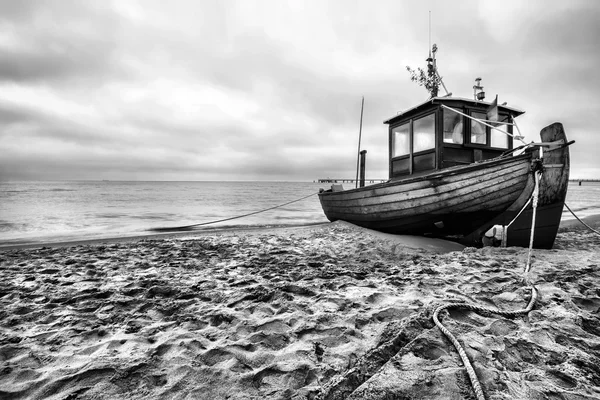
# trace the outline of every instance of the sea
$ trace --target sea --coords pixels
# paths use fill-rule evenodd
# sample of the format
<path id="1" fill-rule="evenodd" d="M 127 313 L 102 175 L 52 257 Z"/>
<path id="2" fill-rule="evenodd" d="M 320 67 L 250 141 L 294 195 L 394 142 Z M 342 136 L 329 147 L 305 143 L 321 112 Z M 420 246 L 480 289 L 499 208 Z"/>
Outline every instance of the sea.
<path id="1" fill-rule="evenodd" d="M 12 182 L 0 182 L 0 246 L 151 235 L 161 233 L 196 230 L 308 225 L 327 222 L 320 206 L 317 194 L 320 188 L 328 188 L 328 184 L 308 182 L 243 182 L 87 181 L 16 181 Z M 196 224 L 207 224 L 184 229 L 180 228 Z"/>
<path id="2" fill-rule="evenodd" d="M 312 225 L 327 222 L 320 205 L 317 194 L 320 188 L 328 188 L 329 184 L 309 182 L 211 182 L 69 181 L 9 181 L 0 183 L 0 247 L 122 237 L 131 237 L 183 231 L 190 232 L 208 230 Z M 600 213 L 600 182 L 570 182 L 566 203 L 580 218 Z M 574 219 L 572 215 L 565 209 L 563 219 Z M 345 183 L 344 187 L 351 188 L 354 183 Z"/>

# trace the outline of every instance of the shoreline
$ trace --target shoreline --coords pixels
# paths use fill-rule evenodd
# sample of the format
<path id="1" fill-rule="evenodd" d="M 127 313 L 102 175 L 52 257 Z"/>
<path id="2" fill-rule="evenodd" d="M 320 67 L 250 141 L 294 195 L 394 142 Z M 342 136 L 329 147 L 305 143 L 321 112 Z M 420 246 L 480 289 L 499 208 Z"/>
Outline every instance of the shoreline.
<path id="1" fill-rule="evenodd" d="M 242 234 L 254 234 L 283 231 L 309 229 L 313 227 L 323 227 L 328 226 L 331 222 L 318 222 L 298 225 L 258 226 L 239 226 L 218 228 L 220 227 L 192 230 L 184 230 L 178 231 L 175 228 L 171 231 L 159 232 L 153 232 L 145 234 L 136 234 L 129 236 L 117 236 L 83 239 L 73 239 L 53 241 L 43 240 L 34 242 L 16 243 L 4 243 L 0 242 L 0 250 L 29 249 L 43 247 L 52 247 L 50 248 L 102 244 L 119 243 L 149 239 L 164 239 L 203 236 L 221 234 L 219 235 Z M 576 218 L 569 214 L 569 218 L 561 221 L 558 232 L 577 230 L 588 230 Z M 596 229 L 600 228 L 600 214 L 593 214 L 581 218 L 585 223 Z M 374 234 L 388 235 L 392 238 L 397 237 L 398 240 L 417 240 L 425 237 L 406 235 L 397 235 L 385 234 L 374 231 L 370 231 Z"/>
<path id="2" fill-rule="evenodd" d="M 4 243 L 0 242 L 0 250 L 28 249 L 42 247 L 65 247 L 83 245 L 105 244 L 110 243 L 118 243 L 148 239 L 161 239 L 178 238 L 196 236 L 202 236 L 218 234 L 234 234 L 238 232 L 241 234 L 249 234 L 257 232 L 266 232 L 272 230 L 301 229 L 307 229 L 315 226 L 326 225 L 330 222 L 320 222 L 297 225 L 263 226 L 253 226 L 245 227 L 241 226 L 217 228 L 209 228 L 194 230 L 182 230 L 178 231 L 174 228 L 172 231 L 156 232 L 149 230 L 147 234 L 136 234 L 129 236 L 117 236 L 103 237 L 84 239 L 73 239 L 54 241 L 42 241 L 19 243 Z"/>
<path id="3" fill-rule="evenodd" d="M 88 239 L 54 242 L 18 244 L 14 245 L 0 246 L 0 251 L 37 249 L 42 248 L 58 248 L 78 246 L 92 246 L 125 243 L 133 243 L 148 240 L 191 240 L 208 236 L 241 236 L 305 234 L 327 229 L 329 227 L 343 226 L 364 232 L 364 234 L 409 248 L 427 250 L 435 252 L 461 251 L 465 246 L 458 243 L 442 239 L 407 235 L 393 235 L 359 227 L 343 221 L 297 225 L 239 228 L 210 229 L 195 231 L 174 232 L 120 237 Z"/>

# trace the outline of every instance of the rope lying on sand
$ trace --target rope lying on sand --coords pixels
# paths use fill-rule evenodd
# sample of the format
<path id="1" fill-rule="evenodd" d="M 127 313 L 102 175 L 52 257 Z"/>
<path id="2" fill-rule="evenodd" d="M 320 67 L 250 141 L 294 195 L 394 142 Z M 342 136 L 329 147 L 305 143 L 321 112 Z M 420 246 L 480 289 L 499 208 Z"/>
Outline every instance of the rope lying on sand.
<path id="1" fill-rule="evenodd" d="M 505 311 L 473 305 L 460 303 L 453 303 L 441 306 L 436 309 L 433 316 L 434 322 L 444 334 L 452 343 L 457 350 L 468 374 L 475 393 L 478 400 L 485 400 L 482 389 L 475 372 L 463 348 L 454 335 L 439 321 L 438 316 L 441 311 L 452 308 L 457 308 L 469 310 L 477 312 L 492 313 L 505 316 L 516 316 L 529 313 L 533 308 L 538 296 L 537 290 L 534 285 L 530 285 L 532 292 L 531 298 L 528 305 L 525 309 L 513 311 Z"/>
<path id="2" fill-rule="evenodd" d="M 533 244 L 537 205 L 538 203 L 539 183 L 541 172 L 537 171 L 535 175 L 535 188 L 532 195 L 533 207 L 532 223 L 527 263 L 524 270 L 526 284 L 531 288 L 531 298 L 526 308 L 524 309 L 512 311 L 504 311 L 496 309 L 461 303 L 452 303 L 440 306 L 434 311 L 433 320 L 436 325 L 452 343 L 456 349 L 464 365 L 478 400 L 485 400 L 483 390 L 471 363 L 463 347 L 453 334 L 439 321 L 439 313 L 444 310 L 452 308 L 456 309 L 460 308 L 477 312 L 490 313 L 506 316 L 516 316 L 529 313 L 533 308 L 538 297 L 538 293 L 536 288 L 531 282 L 529 278 L 529 273 L 531 266 L 531 257 Z"/>
<path id="3" fill-rule="evenodd" d="M 188 230 L 194 227 L 208 225 L 227 221 L 241 218 L 257 214 L 288 205 L 300 201 L 317 194 L 318 193 L 312 193 L 312 194 L 275 206 L 265 209 L 253 212 L 238 216 L 231 217 L 219 220 L 212 221 L 176 227 L 154 228 L 151 230 L 156 231 L 162 231 L 164 232 L 171 231 Z"/>

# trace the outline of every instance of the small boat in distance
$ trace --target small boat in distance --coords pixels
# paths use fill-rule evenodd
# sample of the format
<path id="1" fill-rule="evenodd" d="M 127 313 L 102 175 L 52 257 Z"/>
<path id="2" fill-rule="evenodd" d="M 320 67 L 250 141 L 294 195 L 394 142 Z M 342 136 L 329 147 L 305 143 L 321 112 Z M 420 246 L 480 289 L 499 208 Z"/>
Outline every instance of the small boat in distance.
<path id="1" fill-rule="evenodd" d="M 346 190 L 335 184 L 328 190 L 321 190 L 319 197 L 325 215 L 331 221 L 342 220 L 364 227 L 388 233 L 443 237 L 473 246 L 483 246 L 486 235 L 495 226 L 503 226 L 506 245 L 527 247 L 529 243 L 533 209 L 531 198 L 537 185 L 539 190 L 533 247 L 538 248 L 552 248 L 557 233 L 567 190 L 569 174 L 569 143 L 561 123 L 555 123 L 541 130 L 541 142 L 514 147 L 514 140 L 522 140 L 515 119 L 525 111 L 492 102 L 485 102 L 479 77 L 474 88 L 474 99 L 437 95 L 438 85 L 441 81 L 435 65 L 436 45 L 433 45 L 433 56 L 428 58 L 428 75 L 420 74 L 432 96 L 428 100 L 385 121 L 389 128 L 389 180 L 383 183 Z"/>

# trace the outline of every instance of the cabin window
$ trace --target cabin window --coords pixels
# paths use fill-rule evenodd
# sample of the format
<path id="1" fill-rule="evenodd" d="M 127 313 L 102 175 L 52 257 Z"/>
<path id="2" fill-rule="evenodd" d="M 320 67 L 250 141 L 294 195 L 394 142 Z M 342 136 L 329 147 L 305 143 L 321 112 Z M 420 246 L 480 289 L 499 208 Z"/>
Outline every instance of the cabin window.
<path id="1" fill-rule="evenodd" d="M 426 116 L 418 119 L 413 120 L 413 127 L 414 145 L 413 152 L 418 152 L 430 149 L 435 148 L 435 114 L 430 114 Z"/>
<path id="2" fill-rule="evenodd" d="M 463 144 L 464 140 L 463 130 L 464 131 L 463 117 L 452 109 L 443 109 L 443 141 L 446 143 Z"/>
<path id="3" fill-rule="evenodd" d="M 509 146 L 509 140 L 508 135 L 504 132 L 508 132 L 508 125 L 504 124 L 499 125 L 495 127 L 503 132 L 501 132 L 495 129 L 491 129 L 491 147 L 494 147 L 507 149 Z M 505 122 L 508 121 L 508 116 L 500 116 L 501 122 Z"/>
<path id="4" fill-rule="evenodd" d="M 392 157 L 396 157 L 406 155 L 410 153 L 410 123 L 406 123 L 394 128 L 392 138 L 393 138 L 392 149 Z"/>
<path id="5" fill-rule="evenodd" d="M 486 126 L 480 122 L 471 119 L 471 143 L 478 144 L 487 144 L 486 130 Z M 472 112 L 471 116 L 478 119 L 486 120 L 486 114 L 478 112 Z"/>

